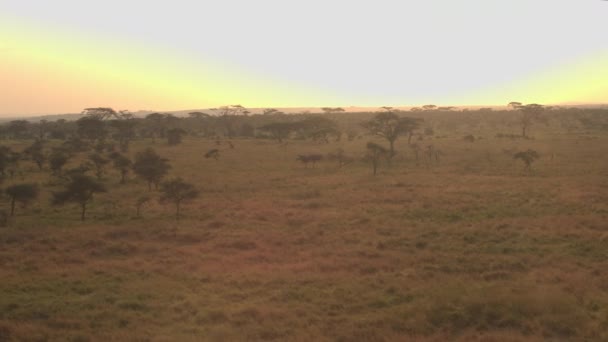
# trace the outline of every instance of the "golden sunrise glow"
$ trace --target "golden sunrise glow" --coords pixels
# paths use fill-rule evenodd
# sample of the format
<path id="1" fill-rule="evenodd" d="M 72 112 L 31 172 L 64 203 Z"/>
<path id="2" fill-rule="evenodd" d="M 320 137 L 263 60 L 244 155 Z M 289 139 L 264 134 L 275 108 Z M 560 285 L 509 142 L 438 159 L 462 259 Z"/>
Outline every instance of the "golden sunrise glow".
<path id="1" fill-rule="evenodd" d="M 209 107 L 243 102 L 249 106 L 287 106 L 301 103 L 328 102 L 328 97 L 320 92 L 301 89 L 292 85 L 282 85 L 241 70 L 232 70 L 217 63 L 190 60 L 166 53 L 147 49 L 134 49 L 123 44 L 96 41 L 95 43 L 62 39 L 40 32 L 10 30 L 5 27 L 0 32 L 1 49 L 0 62 L 0 72 L 3 84 L 11 84 L 4 89 L 3 112 L 17 111 L 30 113 L 77 112 L 85 107 L 102 105 L 128 109 L 143 109 L 168 110 Z"/>
<path id="2" fill-rule="evenodd" d="M 173 110 L 203 108 L 239 103 L 249 107 L 288 107 L 417 105 L 423 103 L 387 103 L 381 98 L 350 98 L 337 91 L 331 94 L 325 89 L 311 89 L 294 80 L 287 84 L 267 79 L 251 70 L 242 70 L 214 61 L 193 60 L 185 56 L 120 42 L 99 39 L 92 42 L 76 35 L 65 37 L 58 33 L 25 28 L 16 25 L 10 26 L 5 22 L 0 28 L 0 73 L 3 95 L 0 103 L 2 113 L 46 113 L 77 112 L 86 107 L 97 106 L 109 106 L 119 109 Z M 452 97 L 435 99 L 432 103 L 448 105 L 503 105 L 511 101 L 532 102 L 547 104 L 574 103 L 599 103 L 608 101 L 608 52 L 604 51 L 575 62 L 546 70 L 509 84 L 492 84 L 480 90 L 460 89 Z"/>

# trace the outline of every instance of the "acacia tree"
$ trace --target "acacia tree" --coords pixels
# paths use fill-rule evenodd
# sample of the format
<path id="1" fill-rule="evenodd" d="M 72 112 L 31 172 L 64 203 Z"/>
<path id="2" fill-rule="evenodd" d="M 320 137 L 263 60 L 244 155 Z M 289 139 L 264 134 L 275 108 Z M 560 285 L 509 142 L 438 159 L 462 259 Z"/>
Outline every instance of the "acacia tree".
<path id="1" fill-rule="evenodd" d="M 37 198 L 39 194 L 39 187 L 35 184 L 17 184 L 7 187 L 4 192 L 9 196 L 11 205 L 11 210 L 10 215 L 13 216 L 16 202 L 19 202 L 25 208 L 29 203 Z"/>
<path id="2" fill-rule="evenodd" d="M 273 139 L 277 140 L 277 142 L 282 143 L 284 139 L 288 138 L 289 136 L 295 128 L 293 123 L 287 122 L 275 122 L 259 127 L 260 130 L 268 133 Z"/>
<path id="3" fill-rule="evenodd" d="M 113 162 L 113 166 L 120 172 L 121 176 L 120 184 L 124 184 L 126 180 L 126 176 L 127 176 L 133 164 L 131 160 L 123 154 L 117 152 L 113 152 L 110 156 Z"/>
<path id="4" fill-rule="evenodd" d="M 178 178 L 165 182 L 161 186 L 161 190 L 162 194 L 159 200 L 163 203 L 166 202 L 172 202 L 176 207 L 176 219 L 180 219 L 180 207 L 181 203 L 191 200 L 199 196 L 199 192 L 193 184 L 187 183 L 180 178 Z"/>
<path id="5" fill-rule="evenodd" d="M 390 151 L 384 147 L 378 144 L 372 142 L 368 142 L 366 146 L 367 150 L 366 158 L 372 163 L 374 177 L 377 173 L 377 168 L 381 159 L 384 158 L 390 158 Z"/>
<path id="6" fill-rule="evenodd" d="M 345 111 L 343 108 L 339 107 L 324 107 L 320 109 L 326 114 L 338 113 L 345 112 Z"/>
<path id="7" fill-rule="evenodd" d="M 150 148 L 136 154 L 134 163 L 133 164 L 133 169 L 136 174 L 148 182 L 149 190 L 152 190 L 152 186 L 153 184 L 157 190 L 160 182 L 167 173 L 171 166 L 168 163 L 168 159 L 163 158 Z"/>
<path id="8" fill-rule="evenodd" d="M 172 146 L 180 144 L 182 142 L 182 138 L 187 132 L 184 130 L 180 128 L 174 128 L 167 131 L 167 139 L 168 145 Z"/>
<path id="9" fill-rule="evenodd" d="M 219 110 L 218 124 L 222 127 L 224 131 L 224 135 L 230 138 L 234 137 L 236 135 L 237 131 L 236 127 L 239 120 L 239 116 L 246 116 L 251 112 L 241 105 L 230 105 L 228 106 L 222 106 L 215 110 Z"/>
<path id="10" fill-rule="evenodd" d="M 86 212 L 87 204 L 92 201 L 94 193 L 99 193 L 106 192 L 106 189 L 104 185 L 91 177 L 83 174 L 73 174 L 64 191 L 53 193 L 52 204 L 55 205 L 62 205 L 66 203 L 71 202 L 79 204 L 81 209 L 81 220 L 84 221 L 86 216 Z"/>
<path id="11" fill-rule="evenodd" d="M 86 116 L 81 118 L 76 121 L 78 135 L 82 138 L 93 142 L 97 140 L 102 140 L 106 137 L 107 133 L 106 127 L 106 123 L 99 118 L 94 116 Z"/>
<path id="12" fill-rule="evenodd" d="M 168 114 L 158 113 L 151 113 L 145 117 L 145 121 L 150 127 L 152 133 L 153 143 L 155 143 L 157 137 L 160 138 L 164 138 L 167 127 L 166 128 L 166 123 Z"/>
<path id="13" fill-rule="evenodd" d="M 402 135 L 409 134 L 408 141 L 409 145 L 411 142 L 411 136 L 413 135 L 413 131 L 420 126 L 421 119 L 406 117 L 399 117 L 396 113 L 391 110 L 386 110 L 388 111 L 379 113 L 372 119 L 362 124 L 362 125 L 370 134 L 379 136 L 385 139 L 389 142 L 389 150 L 390 154 L 388 158 L 392 158 L 395 154 L 394 149 L 394 142 Z"/>
<path id="14" fill-rule="evenodd" d="M 316 116 L 310 116 L 301 121 L 293 123 L 295 128 L 302 137 L 307 138 L 311 138 L 315 141 L 320 141 L 328 143 L 330 137 L 339 137 L 340 133 L 337 128 L 338 126 L 336 122 L 326 117 L 314 115 Z"/>
<path id="15" fill-rule="evenodd" d="M 123 153 L 128 151 L 130 142 L 134 139 L 135 135 L 135 129 L 137 122 L 131 113 L 125 111 L 121 111 L 118 115 L 117 119 L 110 122 L 110 124 L 116 131 L 114 137 L 118 142 L 120 148 Z"/>
<path id="16" fill-rule="evenodd" d="M 94 108 L 86 108 L 80 113 L 86 117 L 93 118 L 99 120 L 104 120 L 112 118 L 119 118 L 120 114 L 126 111 L 118 112 L 111 108 L 105 107 L 98 107 Z"/>
<path id="17" fill-rule="evenodd" d="M 54 176 L 60 176 L 63 168 L 68 161 L 70 157 L 63 149 L 59 148 L 54 148 L 49 157 L 49 165 L 52 172 Z"/>
<path id="18" fill-rule="evenodd" d="M 529 128 L 533 123 L 543 121 L 542 114 L 545 109 L 542 105 L 536 104 L 527 104 L 529 105 L 520 106 L 519 109 L 522 113 L 522 118 L 521 116 L 520 122 L 522 129 L 522 136 L 527 139 L 527 132 Z"/>

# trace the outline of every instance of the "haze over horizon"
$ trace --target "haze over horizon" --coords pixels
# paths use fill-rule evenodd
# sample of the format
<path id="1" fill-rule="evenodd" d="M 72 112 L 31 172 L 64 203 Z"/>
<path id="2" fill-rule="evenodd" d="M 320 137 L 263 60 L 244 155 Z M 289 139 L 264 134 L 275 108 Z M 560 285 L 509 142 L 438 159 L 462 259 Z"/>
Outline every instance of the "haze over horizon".
<path id="1" fill-rule="evenodd" d="M 115 109 L 173 111 L 193 108 L 206 108 L 239 103 L 247 107 L 367 107 L 420 105 L 424 104 L 497 106 L 513 101 L 548 104 L 608 102 L 608 19 L 608 3 L 594 0 L 484 1 L 479 0 L 416 2 L 379 1 L 374 3 L 343 5 L 318 1 L 269 1 L 249 2 L 236 0 L 210 3 L 181 0 L 166 4 L 151 4 L 143 1 L 88 3 L 66 0 L 50 2 L 9 0 L 0 3 L 0 81 L 3 85 L 0 101 L 0 116 L 27 116 L 58 113 L 76 113 L 87 107 L 107 106 Z"/>

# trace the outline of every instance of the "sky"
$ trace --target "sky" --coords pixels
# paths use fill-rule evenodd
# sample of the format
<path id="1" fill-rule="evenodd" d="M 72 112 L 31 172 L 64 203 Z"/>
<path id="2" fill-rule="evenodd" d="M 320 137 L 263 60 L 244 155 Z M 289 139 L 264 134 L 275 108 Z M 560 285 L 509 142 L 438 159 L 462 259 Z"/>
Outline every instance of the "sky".
<path id="1" fill-rule="evenodd" d="M 185 110 L 240 104 L 246 107 L 401 106 L 430 104 L 443 105 L 504 105 L 512 101 L 547 104 L 584 103 L 608 103 L 608 0 L 433 0 L 405 1 L 272 0 L 174 1 L 107 0 L 101 1 L 63 0 L 0 0 L 0 116 L 13 116 L 79 112 L 88 107 L 112 107 L 118 110 Z"/>

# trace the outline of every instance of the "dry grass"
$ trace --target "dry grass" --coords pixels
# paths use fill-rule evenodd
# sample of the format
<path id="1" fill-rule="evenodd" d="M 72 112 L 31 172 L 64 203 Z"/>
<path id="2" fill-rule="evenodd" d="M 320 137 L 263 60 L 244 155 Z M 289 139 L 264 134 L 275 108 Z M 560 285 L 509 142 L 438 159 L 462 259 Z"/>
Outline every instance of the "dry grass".
<path id="1" fill-rule="evenodd" d="M 135 199 L 148 191 L 144 182 L 134 179 L 122 187 L 114 170 L 106 176 L 110 192 L 96 197 L 87 222 L 80 223 L 77 207 L 50 208 L 47 196 L 28 208 L 19 210 L 10 227 L 0 229 L 0 340 L 138 341 L 213 340 L 322 340 L 351 341 L 414 340 L 429 341 L 608 340 L 608 181 L 607 136 L 585 143 L 566 135 L 526 141 L 487 138 L 472 144 L 458 137 L 429 140 L 445 153 L 439 165 L 416 164 L 405 140 L 396 147 L 401 152 L 390 167 L 383 165 L 375 178 L 369 165 L 359 161 L 341 168 L 327 161 L 307 170 L 294 159 L 299 153 L 331 153 L 341 146 L 348 155 L 359 156 L 364 152 L 364 140 L 323 145 L 300 141 L 281 146 L 264 140 L 235 140 L 236 149 L 223 151 L 219 161 L 202 158 L 215 142 L 188 138 L 183 145 L 172 147 L 157 144 L 157 151 L 171 160 L 173 173 L 199 185 L 203 196 L 184 207 L 182 221 L 173 221 L 172 206 L 162 206 L 154 201 L 142 209 L 142 219 L 135 219 Z M 528 175 L 503 149 L 537 149 L 545 156 L 556 152 L 555 159 L 542 158 Z M 25 164 L 27 178 L 53 185 L 51 177 Z M 139 141 L 133 152 L 150 144 Z"/>

